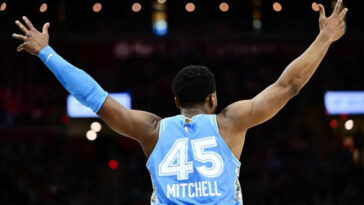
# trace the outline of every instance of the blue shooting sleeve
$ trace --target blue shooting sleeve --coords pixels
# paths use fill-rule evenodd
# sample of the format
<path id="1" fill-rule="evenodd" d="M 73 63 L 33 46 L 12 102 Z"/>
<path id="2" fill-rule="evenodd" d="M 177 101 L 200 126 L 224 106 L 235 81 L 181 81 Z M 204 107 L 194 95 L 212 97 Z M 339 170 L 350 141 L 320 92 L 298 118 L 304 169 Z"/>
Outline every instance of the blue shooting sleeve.
<path id="1" fill-rule="evenodd" d="M 84 105 L 91 108 L 96 114 L 105 101 L 107 97 L 108 93 L 102 89 L 102 87 L 89 75 L 82 70 L 74 66 L 65 60 L 60 56 L 49 46 L 47 46 L 40 51 L 38 55 L 43 62 L 52 72 L 57 78 L 69 93 L 70 93 L 80 102 Z"/>

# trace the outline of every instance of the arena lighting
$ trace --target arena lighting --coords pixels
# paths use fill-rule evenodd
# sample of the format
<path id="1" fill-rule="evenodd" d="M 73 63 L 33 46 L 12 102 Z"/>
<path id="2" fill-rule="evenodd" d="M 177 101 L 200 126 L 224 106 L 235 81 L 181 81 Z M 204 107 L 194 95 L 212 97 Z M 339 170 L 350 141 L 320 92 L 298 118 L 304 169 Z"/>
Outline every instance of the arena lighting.
<path id="1" fill-rule="evenodd" d="M 256 20 L 260 20 L 262 15 L 261 16 L 261 12 L 258 10 L 254 10 L 252 14 L 253 19 Z"/>
<path id="2" fill-rule="evenodd" d="M 95 121 L 96 122 L 91 123 L 90 127 L 92 131 L 96 132 L 96 133 L 101 131 L 102 126 L 101 125 L 99 122 Z"/>
<path id="3" fill-rule="evenodd" d="M 253 20 L 252 25 L 255 30 L 260 30 L 262 26 L 261 17 L 262 15 L 260 10 L 256 9 L 254 10 L 253 10 L 252 14 Z"/>
<path id="4" fill-rule="evenodd" d="M 273 2 L 273 10 L 277 12 L 280 12 L 282 10 L 282 6 L 279 2 L 275 2 L 274 4 Z"/>
<path id="5" fill-rule="evenodd" d="M 337 125 L 337 121 L 334 119 L 330 121 L 330 127 L 333 129 L 335 129 Z"/>
<path id="6" fill-rule="evenodd" d="M 252 24 L 254 29 L 259 30 L 261 29 L 262 25 L 261 20 L 253 20 L 253 23 Z"/>
<path id="7" fill-rule="evenodd" d="M 347 114 L 341 114 L 340 116 L 341 120 L 347 120 L 348 116 Z"/>
<path id="8" fill-rule="evenodd" d="M 157 0 L 158 3 L 162 4 L 166 3 L 167 0 Z"/>
<path id="9" fill-rule="evenodd" d="M 220 3 L 219 8 L 222 12 L 227 12 L 229 9 L 229 4 L 225 2 L 221 2 L 223 3 Z"/>
<path id="10" fill-rule="evenodd" d="M 358 162 L 360 158 L 360 153 L 358 149 L 354 149 L 352 152 L 353 158 L 355 162 Z"/>
<path id="11" fill-rule="evenodd" d="M 132 4 L 132 8 L 131 8 L 133 12 L 137 12 L 141 11 L 142 7 L 140 3 L 136 2 Z"/>
<path id="12" fill-rule="evenodd" d="M 153 24 L 153 28 L 154 34 L 155 34 L 159 36 L 163 36 L 166 35 L 167 31 L 167 22 L 164 20 L 158 20 Z"/>
<path id="13" fill-rule="evenodd" d="M 319 5 L 315 2 L 313 2 L 312 5 L 312 10 L 316 12 L 320 11 L 319 10 Z"/>
<path id="14" fill-rule="evenodd" d="M 352 129 L 354 125 L 354 121 L 352 120 L 348 120 L 344 123 L 346 124 L 344 125 L 346 130 L 351 130 Z"/>
<path id="15" fill-rule="evenodd" d="M 167 4 L 161 4 L 156 1 L 156 2 L 153 3 L 152 22 L 153 33 L 158 36 L 163 36 L 167 34 L 168 32 L 167 12 Z"/>
<path id="16" fill-rule="evenodd" d="M 353 114 L 364 114 L 364 91 L 327 91 L 324 96 L 324 101 L 326 110 L 329 115 L 335 115 L 344 114 L 348 115 Z"/>
<path id="17" fill-rule="evenodd" d="M 262 3 L 261 0 L 252 0 L 253 9 L 252 14 L 252 26 L 254 30 L 258 32 L 260 31 L 262 27 L 262 23 L 261 18 L 262 17 L 261 8 Z"/>
<path id="18" fill-rule="evenodd" d="M 39 11 L 42 13 L 46 12 L 48 7 L 47 3 L 42 3 L 40 7 Z"/>
<path id="19" fill-rule="evenodd" d="M 5 11 L 7 7 L 7 6 L 6 2 L 3 2 L 0 7 L 0 11 Z"/>
<path id="20" fill-rule="evenodd" d="M 89 141 L 93 141 L 96 140 L 97 136 L 97 133 L 91 130 L 89 130 L 88 132 L 87 130 L 86 137 Z"/>
<path id="21" fill-rule="evenodd" d="M 110 160 L 108 163 L 109 168 L 114 169 L 116 169 L 118 166 L 118 164 L 116 160 Z"/>
<path id="22" fill-rule="evenodd" d="M 355 147 L 354 142 L 354 141 L 353 137 L 349 136 L 345 137 L 342 141 L 343 148 L 344 146 L 346 149 L 350 149 L 351 150 Z"/>
<path id="23" fill-rule="evenodd" d="M 62 124 L 66 125 L 69 124 L 69 117 L 66 115 L 62 115 L 61 120 Z"/>
<path id="24" fill-rule="evenodd" d="M 96 13 L 100 12 L 102 9 L 102 4 L 100 3 L 95 3 L 93 6 L 93 11 Z"/>
<path id="25" fill-rule="evenodd" d="M 67 114 L 69 117 L 76 118 L 97 118 L 98 116 L 89 108 L 81 104 L 74 96 L 70 95 L 67 98 Z M 109 95 L 115 99 L 117 101 L 124 106 L 129 109 L 131 109 L 131 97 L 129 93 L 109 93 Z"/>
<path id="26" fill-rule="evenodd" d="M 191 12 L 195 11 L 195 4 L 191 2 L 190 2 L 186 4 L 185 7 L 186 11 L 191 13 Z"/>

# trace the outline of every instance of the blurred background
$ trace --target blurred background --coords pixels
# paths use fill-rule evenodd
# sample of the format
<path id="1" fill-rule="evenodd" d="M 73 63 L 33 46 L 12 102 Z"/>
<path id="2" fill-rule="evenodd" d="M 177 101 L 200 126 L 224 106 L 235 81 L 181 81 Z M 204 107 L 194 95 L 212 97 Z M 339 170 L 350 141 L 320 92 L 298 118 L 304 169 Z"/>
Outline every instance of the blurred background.
<path id="1" fill-rule="evenodd" d="M 316 2 L 312 0 L 245 0 L 194 0 L 122 1 L 100 0 L 0 0 L 0 204 L 148 204 L 152 188 L 149 175 L 145 167 L 146 159 L 138 144 L 113 132 L 98 118 L 74 118 L 67 113 L 67 93 L 50 71 L 38 59 L 23 52 L 17 54 L 16 47 L 21 42 L 11 39 L 11 34 L 19 31 L 13 21 L 27 15 L 40 30 L 45 22 L 51 22 L 50 33 L 50 45 L 62 56 L 91 75 L 109 92 L 127 92 L 131 97 L 131 107 L 155 113 L 162 117 L 177 115 L 170 86 L 176 72 L 186 65 L 201 64 L 210 67 L 216 75 L 219 101 L 218 111 L 234 101 L 251 98 L 276 80 L 285 67 L 308 47 L 318 33 L 318 2 L 325 6 L 327 15 L 331 13 L 335 1 L 323 0 Z M 359 91 L 364 88 L 363 76 L 364 58 L 364 27 L 360 1 L 346 0 L 345 4 L 349 9 L 346 35 L 332 46 L 317 72 L 301 92 L 273 119 L 248 131 L 245 146 L 241 158 L 242 164 L 240 178 L 243 191 L 244 203 L 250 205 L 290 205 L 317 204 L 321 205 L 364 204 L 364 131 L 363 116 L 358 113 L 338 113 L 331 115 L 325 107 L 324 96 L 327 91 Z"/>

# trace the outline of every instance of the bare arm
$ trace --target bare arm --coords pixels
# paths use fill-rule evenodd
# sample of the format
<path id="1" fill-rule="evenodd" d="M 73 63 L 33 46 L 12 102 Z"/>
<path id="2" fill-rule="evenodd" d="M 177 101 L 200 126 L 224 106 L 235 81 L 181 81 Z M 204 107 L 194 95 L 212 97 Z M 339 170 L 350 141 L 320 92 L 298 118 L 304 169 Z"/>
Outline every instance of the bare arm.
<path id="1" fill-rule="evenodd" d="M 308 49 L 300 56 L 288 65 L 277 81 L 268 87 L 252 99 L 249 100 L 239 101 L 228 106 L 217 116 L 223 121 L 231 122 L 231 128 L 234 133 L 245 133 L 247 129 L 254 126 L 262 123 L 268 120 L 277 114 L 287 102 L 299 92 L 302 87 L 306 84 L 318 67 L 327 52 L 330 45 L 344 34 L 344 20 L 347 10 L 346 8 L 341 10 L 342 0 L 339 0 L 333 13 L 330 17 L 326 17 L 324 7 L 320 4 L 320 17 L 319 21 L 320 27 L 320 33 Z"/>
<path id="2" fill-rule="evenodd" d="M 147 157 L 151 153 L 158 138 L 160 118 L 153 114 L 146 112 L 134 110 L 129 110 L 120 104 L 106 93 L 97 83 L 94 79 L 82 70 L 75 67 L 66 61 L 57 54 L 48 46 L 49 42 L 49 38 L 48 29 L 50 25 L 49 23 L 44 24 L 42 32 L 40 32 L 35 28 L 27 17 L 23 17 L 25 24 L 24 26 L 20 21 L 16 21 L 17 25 L 24 34 L 13 34 L 13 38 L 23 41 L 23 42 L 17 49 L 18 52 L 24 50 L 33 55 L 38 56 L 38 55 L 42 56 L 44 51 L 48 49 L 47 58 L 44 62 L 55 75 L 65 88 L 79 100 L 83 104 L 90 107 L 115 131 L 138 141 L 141 145 Z"/>
<path id="3" fill-rule="evenodd" d="M 142 147 L 147 157 L 150 155 L 158 139 L 160 122 L 161 118 L 154 114 L 148 112 L 136 110 L 130 110 L 126 108 L 120 104 L 115 100 L 112 97 L 108 96 L 105 102 L 101 108 L 97 113 L 111 128 L 120 134 L 127 136 L 138 141 Z"/>

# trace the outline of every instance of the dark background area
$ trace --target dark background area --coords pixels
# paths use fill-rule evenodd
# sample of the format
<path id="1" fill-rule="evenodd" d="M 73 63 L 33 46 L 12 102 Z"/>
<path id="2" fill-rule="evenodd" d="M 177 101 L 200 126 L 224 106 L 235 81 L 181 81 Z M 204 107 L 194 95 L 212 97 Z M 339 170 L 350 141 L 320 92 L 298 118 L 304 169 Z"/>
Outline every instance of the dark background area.
<path id="1" fill-rule="evenodd" d="M 19 42 L 11 38 L 11 33 L 19 32 L 13 21 L 26 14 L 40 30 L 44 22 L 50 21 L 50 45 L 62 56 L 94 77 L 104 89 L 110 92 L 130 92 L 133 109 L 145 110 L 164 117 L 178 114 L 170 87 L 176 72 L 186 65 L 201 64 L 210 67 L 216 75 L 219 105 L 218 111 L 233 102 L 253 97 L 277 79 L 286 66 L 306 49 L 318 33 L 318 14 L 310 8 L 313 1 L 303 0 L 298 1 L 280 0 L 283 8 L 279 13 L 272 11 L 273 1 L 262 0 L 258 9 L 261 13 L 262 28 L 258 30 L 252 27 L 252 11 L 257 8 L 252 1 L 229 0 L 230 10 L 224 14 L 217 8 L 222 1 L 193 1 L 197 9 L 192 13 L 185 12 L 186 1 L 167 1 L 169 31 L 166 36 L 155 36 L 152 32 L 152 2 L 140 0 L 143 9 L 137 13 L 131 11 L 132 1 L 100 1 L 103 7 L 100 13 L 93 13 L 92 6 L 96 1 L 71 1 L 67 0 L 37 1 L 8 0 L 6 11 L 0 13 L 0 204 L 148 204 L 152 188 L 149 175 L 145 167 L 146 159 L 137 143 L 113 132 L 99 119 L 103 126 L 95 141 L 88 141 L 85 136 L 90 124 L 96 119 L 69 119 L 66 114 L 66 98 L 68 94 L 52 74 L 37 58 L 15 50 Z M 299 94 L 273 119 L 248 131 L 245 145 L 241 159 L 242 165 L 240 174 L 244 203 L 250 205 L 272 205 L 317 204 L 321 205 L 364 204 L 364 160 L 363 151 L 364 127 L 361 116 L 328 116 L 322 99 L 327 90 L 363 90 L 364 62 L 364 31 L 360 1 L 346 0 L 345 4 L 349 9 L 347 20 L 347 34 L 339 41 L 333 44 L 315 75 Z M 343 125 L 347 119 L 354 119 L 354 128 L 350 131 L 345 130 Z M 325 5 L 327 14 L 331 13 L 331 0 L 317 2 Z M 39 13 L 39 6 L 44 2 L 48 3 L 48 10 L 44 13 Z M 118 166 L 115 170 L 108 167 L 109 160 L 117 160 Z M 338 126 L 331 128 L 330 123 L 335 118 Z M 346 139 L 354 139 L 350 144 Z"/>

